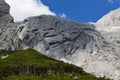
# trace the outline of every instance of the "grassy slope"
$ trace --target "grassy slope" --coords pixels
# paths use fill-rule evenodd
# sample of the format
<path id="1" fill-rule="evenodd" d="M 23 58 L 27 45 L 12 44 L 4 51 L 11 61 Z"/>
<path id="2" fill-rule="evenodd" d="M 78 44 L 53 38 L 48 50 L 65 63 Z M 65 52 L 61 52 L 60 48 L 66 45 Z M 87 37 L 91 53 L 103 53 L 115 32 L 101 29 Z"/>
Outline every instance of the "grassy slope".
<path id="1" fill-rule="evenodd" d="M 0 53 L 0 56 L 4 54 L 7 55 L 5 54 L 10 54 L 7 58 L 3 59 L 0 59 L 0 80 L 108 80 L 110 79 L 100 78 L 96 78 L 94 75 L 84 72 L 82 68 L 77 67 L 71 64 L 63 63 L 65 62 L 55 60 L 47 57 L 32 49 L 27 49 L 29 50 L 22 50 L 10 52 L 5 52 L 5 51 Z"/>

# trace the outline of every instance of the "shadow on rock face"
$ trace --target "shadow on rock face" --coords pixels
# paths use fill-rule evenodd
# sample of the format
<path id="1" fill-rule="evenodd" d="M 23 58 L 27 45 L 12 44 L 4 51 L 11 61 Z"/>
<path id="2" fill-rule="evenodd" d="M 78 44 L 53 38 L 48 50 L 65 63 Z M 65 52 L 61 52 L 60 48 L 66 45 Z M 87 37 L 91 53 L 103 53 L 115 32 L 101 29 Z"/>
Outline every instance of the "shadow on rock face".
<path id="1" fill-rule="evenodd" d="M 93 36 L 98 36 L 101 34 L 95 30 L 95 26 L 92 24 L 87 24 L 77 23 L 69 20 L 65 20 L 61 18 L 56 17 L 56 16 L 47 15 L 43 15 L 41 16 L 31 17 L 22 22 L 25 23 L 21 25 L 18 30 L 18 35 L 23 42 L 24 46 L 27 47 L 34 48 L 38 50 L 38 51 L 42 51 L 47 54 L 48 54 L 48 56 L 55 58 L 59 58 L 63 57 L 67 55 L 71 55 L 75 53 L 78 49 L 86 49 L 86 45 L 91 42 L 91 40 L 95 37 Z"/>

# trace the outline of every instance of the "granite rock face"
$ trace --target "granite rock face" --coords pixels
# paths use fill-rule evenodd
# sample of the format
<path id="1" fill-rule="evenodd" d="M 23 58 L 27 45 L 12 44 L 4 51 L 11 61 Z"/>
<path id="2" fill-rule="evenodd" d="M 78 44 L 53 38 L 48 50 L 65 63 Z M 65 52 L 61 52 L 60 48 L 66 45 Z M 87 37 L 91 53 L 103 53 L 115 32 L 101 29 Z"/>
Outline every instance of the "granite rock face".
<path id="1" fill-rule="evenodd" d="M 77 49 L 85 49 L 86 45 L 90 43 L 94 37 L 95 36 L 99 36 L 99 32 L 96 31 L 94 25 L 90 24 L 81 24 L 70 21 L 67 21 L 57 17 L 52 16 L 48 16 L 44 15 L 42 16 L 40 16 L 32 17 L 24 21 L 25 23 L 20 26 L 19 25 L 18 34 L 19 38 L 20 38 L 24 45 L 24 48 L 29 48 L 27 47 L 33 48 L 37 50 L 41 51 L 47 55 L 54 58 L 59 59 L 64 57 L 70 54 L 71 55 L 75 53 Z M 25 22 L 26 21 L 28 22 Z"/>
<path id="2" fill-rule="evenodd" d="M 20 39 L 16 36 L 15 32 L 16 32 L 13 27 L 14 24 L 13 19 L 13 18 L 9 13 L 10 8 L 8 4 L 7 3 L 6 4 L 4 0 L 0 0 L 0 50 L 10 50 L 8 49 L 14 50 L 20 48 L 18 44 L 19 40 Z"/>
<path id="3" fill-rule="evenodd" d="M 101 76 L 101 77 L 105 76 L 112 79 L 117 80 L 119 80 L 120 78 L 120 35 L 119 37 L 120 31 L 120 24 L 119 15 L 120 9 L 113 11 L 106 15 L 102 18 L 96 23 L 95 24 L 89 23 L 79 23 L 72 21 L 68 20 L 64 20 L 64 19 L 49 15 L 46 15 L 31 17 L 23 21 L 18 23 L 13 21 L 13 19 L 10 15 L 9 13 L 9 9 L 10 7 L 3 1 L 5 0 L 0 0 L 0 50 L 14 50 L 32 48 L 37 50 L 52 58 L 60 60 L 77 65 L 78 66 L 83 67 L 85 71 L 95 74 L 97 76 Z"/>

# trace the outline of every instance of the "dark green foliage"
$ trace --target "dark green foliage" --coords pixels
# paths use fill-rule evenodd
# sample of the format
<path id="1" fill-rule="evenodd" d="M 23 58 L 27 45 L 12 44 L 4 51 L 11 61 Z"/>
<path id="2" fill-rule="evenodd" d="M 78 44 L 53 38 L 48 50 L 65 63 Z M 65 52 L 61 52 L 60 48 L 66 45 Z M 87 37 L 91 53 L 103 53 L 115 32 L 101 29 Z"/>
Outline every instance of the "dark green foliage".
<path id="1" fill-rule="evenodd" d="M 32 49 L 30 49 L 26 50 L 11 51 L 7 52 L 5 51 L 0 53 L 3 55 L 3 54 L 5 55 L 9 54 L 9 56 L 8 57 L 4 59 L 0 59 L 0 80 L 108 80 L 110 79 L 100 78 L 96 78 L 94 75 L 84 72 L 82 68 L 74 66 L 75 65 L 65 63 L 61 61 L 59 61 L 49 58 L 44 55 L 43 55 L 40 53 Z"/>

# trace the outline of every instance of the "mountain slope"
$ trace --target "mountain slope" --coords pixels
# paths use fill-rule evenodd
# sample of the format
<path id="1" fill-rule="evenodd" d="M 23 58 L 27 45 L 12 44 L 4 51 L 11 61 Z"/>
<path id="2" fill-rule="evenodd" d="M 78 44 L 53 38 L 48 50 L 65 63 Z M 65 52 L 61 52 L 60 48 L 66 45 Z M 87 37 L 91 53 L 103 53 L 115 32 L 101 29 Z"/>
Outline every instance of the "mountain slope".
<path id="1" fill-rule="evenodd" d="M 120 8 L 117 9 L 110 12 L 106 15 L 101 18 L 101 19 L 97 21 L 97 24 L 101 25 L 99 26 L 109 27 L 116 26 L 120 26 Z"/>
<path id="2" fill-rule="evenodd" d="M 0 50 L 21 50 L 31 48 L 43 53 L 49 57 L 59 60 L 74 64 L 80 67 L 84 68 L 84 70 L 97 76 L 101 76 L 101 77 L 105 76 L 112 79 L 119 80 L 120 78 L 120 56 L 119 51 L 120 53 L 120 39 L 119 32 L 120 34 L 119 22 L 120 22 L 119 18 L 119 14 L 120 10 L 118 9 L 109 13 L 105 16 L 108 16 L 101 19 L 96 23 L 79 23 L 72 21 L 63 19 L 56 16 L 46 15 L 36 16 L 28 18 L 21 22 L 14 22 L 12 17 L 11 17 L 9 13 L 9 9 L 10 7 L 3 1 L 5 0 L 0 0 L 0 46 Z"/>
<path id="3" fill-rule="evenodd" d="M 97 78 L 93 75 L 87 73 L 83 71 L 83 69 L 70 64 L 69 64 L 59 61 L 49 58 L 36 51 L 32 49 L 27 49 L 29 50 L 10 51 L 10 52 L 3 51 L 5 52 L 0 52 L 1 54 L 1 56 L 9 55 L 9 56 L 3 59 L 0 59 L 0 76 L 2 80 L 89 80 L 87 79 L 92 80 L 109 80 L 107 79 L 101 78 Z"/>
<path id="4" fill-rule="evenodd" d="M 47 15 L 49 16 L 44 15 L 40 16 L 31 17 L 22 22 L 16 30 L 17 30 L 17 34 L 22 43 L 20 43 L 23 47 L 23 49 L 32 48 L 43 53 L 48 56 L 55 59 L 64 61 L 70 63 L 74 64 L 83 68 L 88 72 L 92 73 L 98 76 L 105 76 L 113 79 L 115 78 L 119 78 L 118 75 L 120 75 L 119 73 L 119 69 L 116 67 L 119 67 L 119 59 L 116 59 L 117 55 L 119 55 L 119 48 L 114 46 L 116 44 L 112 43 L 110 37 L 109 39 L 107 33 L 104 32 L 95 27 L 97 26 L 96 25 L 88 23 L 78 23 L 68 20 L 64 20 L 64 19 L 53 16 Z M 115 62 L 115 63 L 112 62 L 116 61 Z"/>

